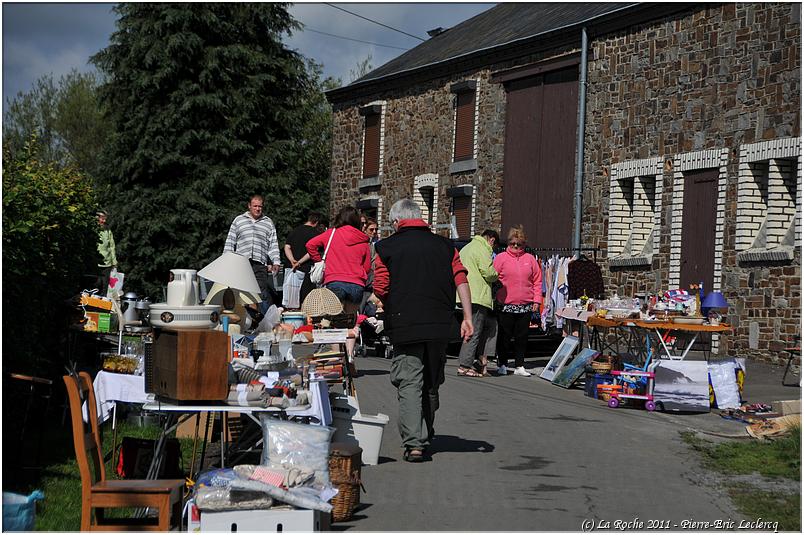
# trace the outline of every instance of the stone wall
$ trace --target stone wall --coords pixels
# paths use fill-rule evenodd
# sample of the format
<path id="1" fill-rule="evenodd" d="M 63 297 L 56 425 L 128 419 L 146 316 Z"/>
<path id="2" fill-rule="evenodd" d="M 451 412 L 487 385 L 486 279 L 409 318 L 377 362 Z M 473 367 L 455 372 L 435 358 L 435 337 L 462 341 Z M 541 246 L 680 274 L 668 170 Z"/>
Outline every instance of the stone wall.
<path id="1" fill-rule="evenodd" d="M 447 188 L 462 185 L 474 185 L 473 229 L 476 234 L 487 228 L 499 229 L 502 216 L 501 206 L 505 131 L 505 90 L 501 84 L 490 82 L 491 73 L 569 53 L 573 49 L 557 49 L 546 53 L 532 54 L 514 61 L 504 61 L 418 84 L 412 87 L 401 87 L 358 100 L 348 100 L 334 104 L 331 206 L 333 212 L 345 204 L 353 204 L 359 199 L 375 195 L 383 198 L 384 213 L 379 214 L 381 228 L 388 225 L 387 213 L 394 201 L 414 195 L 414 181 L 417 176 L 431 174 L 438 175 L 437 210 L 437 225 L 448 225 L 451 199 L 447 194 Z M 454 93 L 450 93 L 450 84 L 466 80 L 477 80 L 476 152 L 478 165 L 475 170 L 450 174 L 454 137 Z M 381 185 L 376 188 L 359 188 L 363 119 L 356 110 L 372 102 L 385 102 L 385 142 Z M 441 234 L 449 235 L 447 229 L 440 229 Z"/>
<path id="2" fill-rule="evenodd" d="M 625 295 L 663 290 L 678 276 L 678 236 L 673 238 L 674 214 L 678 214 L 683 172 L 699 154 L 716 159 L 720 170 L 716 281 L 730 303 L 729 320 L 735 327 L 734 335 L 721 337 L 719 350 L 773 361 L 801 328 L 800 254 L 797 246 L 786 261 L 743 262 L 738 255 L 737 220 L 746 215 L 737 208 L 741 147 L 765 141 L 798 139 L 801 135 L 800 4 L 751 4 L 702 4 L 682 13 L 614 34 L 592 37 L 590 44 L 585 145 L 582 245 L 607 249 L 612 169 L 625 169 L 636 160 L 657 161 L 652 184 L 635 175 L 633 185 L 655 184 L 658 227 L 652 236 L 636 235 L 651 253 L 646 262 L 610 268 L 606 259 L 603 270 L 609 292 Z M 490 81 L 491 73 L 573 52 L 571 47 L 532 54 L 513 61 L 499 62 L 410 86 L 399 86 L 364 99 L 339 102 L 334 105 L 331 210 L 371 195 L 383 198 L 380 226 L 388 226 L 387 211 L 396 199 L 413 195 L 415 176 L 437 174 L 437 224 L 449 223 L 449 187 L 474 184 L 474 232 L 500 227 L 505 130 L 505 88 Z M 453 98 L 450 83 L 477 79 L 478 116 L 476 145 L 477 169 L 450 175 L 454 130 Z M 385 103 L 384 157 L 381 183 L 376 189 L 359 189 L 363 121 L 357 107 L 378 101 Z M 771 181 L 777 213 L 771 231 L 772 240 L 783 241 L 781 225 L 791 223 L 789 191 L 801 192 L 801 159 L 780 162 L 776 156 Z M 796 245 L 800 245 L 800 217 L 795 218 Z M 648 210 L 644 208 L 631 215 L 649 221 Z M 621 232 L 613 252 L 621 252 L 624 245 Z"/>
<path id="3" fill-rule="evenodd" d="M 721 337 L 720 352 L 737 352 L 768 360 L 779 359 L 778 350 L 792 341 L 792 335 L 800 333 L 800 255 L 796 251 L 791 261 L 739 262 L 735 245 L 749 240 L 736 234 L 738 216 L 766 222 L 768 191 L 760 192 L 762 182 L 750 184 L 745 170 L 741 184 L 752 188 L 738 211 L 738 186 L 741 146 L 767 140 L 784 140 L 800 137 L 800 27 L 798 7 L 792 4 L 725 4 L 697 6 L 694 11 L 593 41 L 589 73 L 585 172 L 586 188 L 583 242 L 607 248 L 607 210 L 599 217 L 590 216 L 587 209 L 608 204 L 610 181 L 606 175 L 613 164 L 659 156 L 666 160 L 662 198 L 662 234 L 651 266 L 604 269 L 608 290 L 622 293 L 662 290 L 677 276 L 677 267 L 670 266 L 671 250 L 678 251 L 671 235 L 672 221 L 680 212 L 676 162 L 681 154 L 729 149 L 725 165 L 722 219 L 720 286 L 731 306 L 728 319 L 735 327 L 735 335 Z M 789 160 L 771 160 L 771 179 L 779 215 L 768 221 L 770 237 L 778 243 L 780 234 L 789 229 L 796 208 L 791 209 L 789 192 L 795 190 L 795 176 Z"/>

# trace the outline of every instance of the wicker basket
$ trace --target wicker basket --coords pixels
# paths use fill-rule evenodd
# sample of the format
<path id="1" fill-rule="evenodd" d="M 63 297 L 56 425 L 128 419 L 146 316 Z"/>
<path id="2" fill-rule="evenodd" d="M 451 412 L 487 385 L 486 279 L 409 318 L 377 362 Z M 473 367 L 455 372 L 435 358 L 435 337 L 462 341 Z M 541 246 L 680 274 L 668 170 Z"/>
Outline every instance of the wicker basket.
<path id="1" fill-rule="evenodd" d="M 313 316 L 336 315 L 343 312 L 343 306 L 336 296 L 331 290 L 324 288 L 316 288 L 309 293 L 301 307 L 303 313 L 307 316 Z"/>
<path id="2" fill-rule="evenodd" d="M 596 360 L 591 362 L 590 366 L 596 374 L 606 374 L 610 373 L 613 367 L 613 358 L 610 356 L 601 356 Z"/>
<path id="3" fill-rule="evenodd" d="M 333 499 L 332 522 L 343 522 L 351 519 L 355 509 L 359 503 L 361 484 L 362 449 L 356 445 L 344 443 L 332 443 L 330 449 L 329 465 L 330 477 L 333 486 L 337 487 L 339 492 Z"/>

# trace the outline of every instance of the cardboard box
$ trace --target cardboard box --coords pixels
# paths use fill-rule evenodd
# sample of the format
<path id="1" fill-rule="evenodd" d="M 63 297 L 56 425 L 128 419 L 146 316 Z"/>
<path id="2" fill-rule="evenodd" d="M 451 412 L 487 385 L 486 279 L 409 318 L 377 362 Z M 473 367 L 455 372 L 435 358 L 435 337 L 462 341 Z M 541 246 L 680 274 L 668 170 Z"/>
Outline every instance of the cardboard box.
<path id="1" fill-rule="evenodd" d="M 91 332 L 109 333 L 111 330 L 111 314 L 107 313 L 86 311 L 84 314 L 87 320 L 84 326 L 84 331 Z"/>
<path id="2" fill-rule="evenodd" d="M 112 310 L 112 300 L 108 298 L 95 295 L 91 295 L 86 293 L 82 293 L 81 296 L 80 304 L 84 306 L 91 307 L 103 310 L 110 311 Z"/>
<path id="3" fill-rule="evenodd" d="M 263 532 L 276 532 L 299 531 L 309 532 L 318 531 L 328 531 L 330 514 L 312 510 L 280 508 L 271 508 L 271 509 L 213 512 L 201 511 L 200 520 L 200 532 L 240 532 L 244 531 Z"/>
<path id="4" fill-rule="evenodd" d="M 801 414 L 801 400 L 785 400 L 783 401 L 774 401 L 771 403 L 774 412 L 778 413 L 782 416 L 797 414 Z"/>

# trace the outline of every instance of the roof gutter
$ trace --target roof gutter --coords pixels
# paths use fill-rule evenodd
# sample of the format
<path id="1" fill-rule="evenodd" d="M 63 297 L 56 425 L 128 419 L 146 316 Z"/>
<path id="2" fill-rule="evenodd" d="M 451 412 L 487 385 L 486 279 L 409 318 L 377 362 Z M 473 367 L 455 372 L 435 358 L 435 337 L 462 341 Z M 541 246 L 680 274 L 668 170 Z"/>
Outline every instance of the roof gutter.
<path id="1" fill-rule="evenodd" d="M 575 222 L 572 248 L 576 251 L 580 251 L 581 244 L 582 222 L 583 180 L 584 151 L 586 103 L 588 53 L 588 41 L 587 30 L 585 26 L 581 28 L 581 62 L 579 68 L 579 92 L 578 121 L 575 182 Z"/>

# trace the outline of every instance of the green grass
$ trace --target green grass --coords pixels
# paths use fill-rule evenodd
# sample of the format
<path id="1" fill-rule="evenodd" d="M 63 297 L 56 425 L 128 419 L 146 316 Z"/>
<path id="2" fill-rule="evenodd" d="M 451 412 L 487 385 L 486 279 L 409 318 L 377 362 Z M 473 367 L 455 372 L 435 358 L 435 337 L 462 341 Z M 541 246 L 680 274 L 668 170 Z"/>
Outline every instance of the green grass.
<path id="1" fill-rule="evenodd" d="M 682 433 L 683 438 L 693 449 L 701 454 L 704 466 L 728 476 L 757 474 L 771 479 L 801 481 L 801 428 L 794 428 L 788 436 L 770 441 L 730 441 L 716 444 L 699 438 L 695 433 Z M 779 523 L 778 527 L 780 531 L 801 531 L 801 500 L 800 493 L 762 490 L 742 482 L 738 485 L 726 483 L 727 490 L 737 509 L 749 519 L 761 519 Z"/>
<path id="2" fill-rule="evenodd" d="M 784 478 L 794 480 L 801 480 L 801 435 L 800 430 L 795 430 L 791 434 L 783 438 L 771 441 L 734 441 L 716 444 L 699 439 L 692 433 L 685 433 L 685 438 L 690 445 L 704 456 L 705 463 L 708 467 L 727 474 L 748 474 L 755 473 L 772 478 Z"/>
<path id="3" fill-rule="evenodd" d="M 35 489 L 42 489 L 46 498 L 37 504 L 36 531 L 76 531 L 80 530 L 81 502 L 81 480 L 74 452 L 69 419 L 62 428 L 59 423 L 48 426 L 41 436 L 27 437 L 23 447 L 30 451 L 40 440 L 43 445 L 38 465 L 43 468 L 36 470 L 26 470 L 14 465 L 13 459 L 4 455 L 4 490 L 26 495 Z M 125 436 L 156 439 L 162 431 L 156 426 L 144 427 L 133 426 L 123 421 L 118 423 L 117 444 Z M 188 471 L 192 453 L 192 439 L 180 439 L 184 469 Z M 103 426 L 103 441 L 104 455 L 108 454 L 112 447 L 112 431 L 109 422 Z M 115 455 L 106 462 L 106 478 L 111 479 L 118 479 L 113 468 L 117 459 Z M 4 446 L 4 452 L 8 452 L 8 442 Z"/>
<path id="4" fill-rule="evenodd" d="M 753 489 L 731 487 L 728 492 L 737 507 L 750 520 L 759 519 L 768 520 L 772 522 L 778 522 L 778 531 L 784 531 L 801 532 L 801 507 L 800 494 L 786 494 L 778 492 L 767 492 Z"/>

